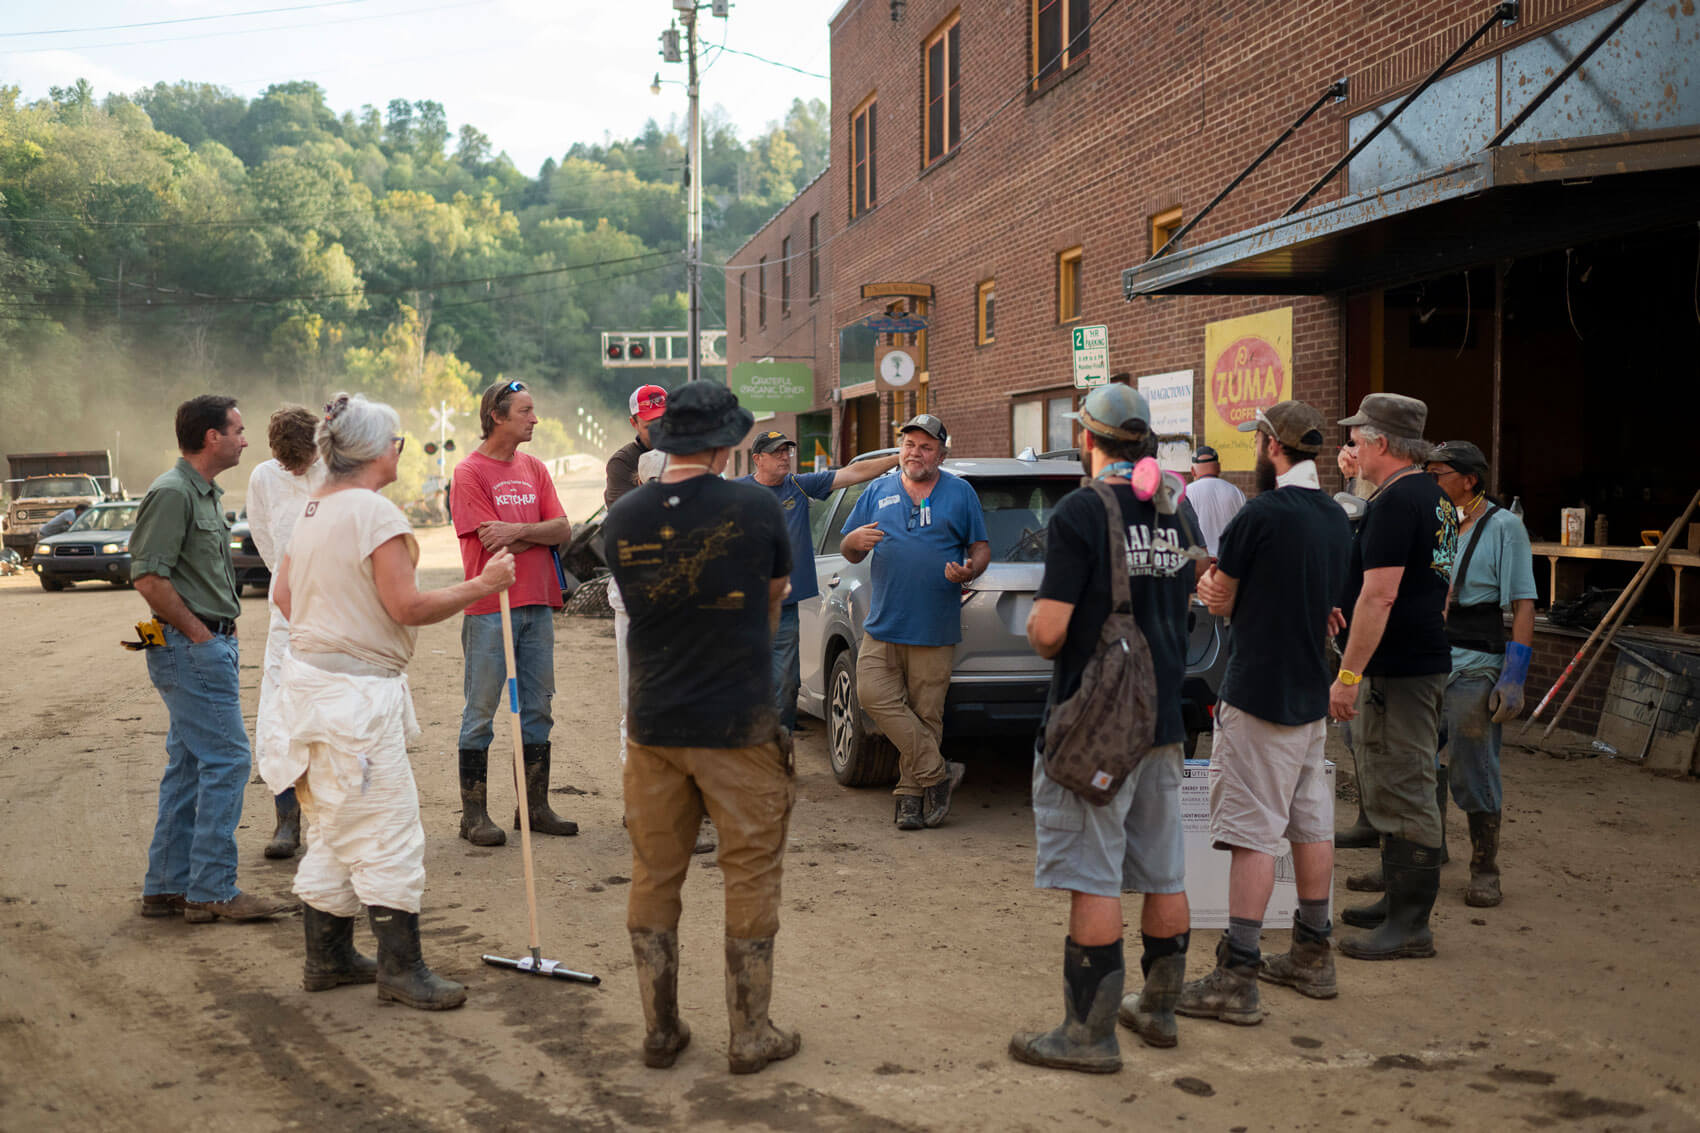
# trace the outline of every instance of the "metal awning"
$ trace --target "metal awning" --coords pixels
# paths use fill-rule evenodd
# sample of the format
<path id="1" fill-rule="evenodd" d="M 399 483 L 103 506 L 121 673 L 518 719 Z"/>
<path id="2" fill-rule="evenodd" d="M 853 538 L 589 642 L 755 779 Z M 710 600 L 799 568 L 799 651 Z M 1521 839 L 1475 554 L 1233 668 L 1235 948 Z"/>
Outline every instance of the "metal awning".
<path id="1" fill-rule="evenodd" d="M 1610 236 L 1700 220 L 1700 128 L 1682 128 L 1529 143 L 1486 150 L 1468 160 L 1270 222 L 1188 250 L 1173 252 L 1122 272 L 1124 297 L 1184 294 L 1247 295 L 1316 294 L 1359 290 L 1447 274 L 1499 259 L 1521 257 Z"/>

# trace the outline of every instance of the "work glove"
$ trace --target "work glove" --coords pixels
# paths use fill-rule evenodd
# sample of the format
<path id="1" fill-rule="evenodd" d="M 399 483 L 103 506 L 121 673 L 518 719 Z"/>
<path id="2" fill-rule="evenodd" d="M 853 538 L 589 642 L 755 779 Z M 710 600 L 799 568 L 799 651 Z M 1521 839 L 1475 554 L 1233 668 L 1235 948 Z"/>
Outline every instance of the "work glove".
<path id="1" fill-rule="evenodd" d="M 1492 722 L 1501 723 L 1514 719 L 1520 714 L 1524 703 L 1524 688 L 1533 654 L 1531 647 L 1515 642 L 1507 642 L 1501 677 L 1489 694 L 1488 705 Z"/>

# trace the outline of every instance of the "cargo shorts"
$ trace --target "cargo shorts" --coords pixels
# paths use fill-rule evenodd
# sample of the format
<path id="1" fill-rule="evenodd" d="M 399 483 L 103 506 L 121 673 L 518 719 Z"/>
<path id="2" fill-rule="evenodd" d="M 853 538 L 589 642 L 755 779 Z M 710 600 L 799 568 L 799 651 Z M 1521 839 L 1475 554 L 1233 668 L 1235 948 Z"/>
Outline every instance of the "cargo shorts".
<path id="1" fill-rule="evenodd" d="M 1032 791 L 1036 833 L 1036 887 L 1067 890 L 1097 896 L 1118 897 L 1125 892 L 1168 894 L 1185 891 L 1185 859 L 1180 794 L 1185 759 L 1181 743 L 1155 746 L 1108 804 L 1098 807 L 1052 781 L 1045 773 L 1042 753 L 1036 747 Z"/>
<path id="2" fill-rule="evenodd" d="M 1325 758 L 1326 719 L 1295 726 L 1278 725 L 1245 712 L 1225 702 L 1218 703 L 1211 754 L 1210 791 L 1210 827 L 1212 843 L 1217 850 L 1247 849 L 1278 857 L 1283 852 L 1282 839 L 1292 843 L 1332 842 L 1334 834 L 1334 799 L 1327 782 Z"/>

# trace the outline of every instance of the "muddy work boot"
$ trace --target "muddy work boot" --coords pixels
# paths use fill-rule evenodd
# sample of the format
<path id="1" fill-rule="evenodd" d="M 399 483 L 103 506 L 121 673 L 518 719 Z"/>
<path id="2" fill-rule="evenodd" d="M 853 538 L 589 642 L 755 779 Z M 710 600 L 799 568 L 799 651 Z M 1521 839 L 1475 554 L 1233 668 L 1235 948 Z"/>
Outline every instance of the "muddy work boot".
<path id="1" fill-rule="evenodd" d="M 1335 969 L 1329 932 L 1318 933 L 1303 924 L 1295 913 L 1292 944 L 1289 952 L 1263 958 L 1258 975 L 1265 981 L 1291 988 L 1310 998 L 1327 999 L 1335 998 L 1338 993 Z"/>
<path id="2" fill-rule="evenodd" d="M 921 796 L 911 795 L 896 796 L 895 823 L 899 830 L 908 831 L 922 830 L 925 826 L 923 818 L 923 801 Z"/>
<path id="3" fill-rule="evenodd" d="M 237 922 L 251 922 L 294 911 L 299 905 L 294 899 L 262 897 L 254 894 L 238 892 L 233 898 L 217 902 L 185 902 L 185 920 L 191 923 L 209 923 L 217 919 L 225 919 Z"/>
<path id="4" fill-rule="evenodd" d="M 376 980 L 379 1000 L 392 1000 L 421 1010 L 446 1010 L 461 1006 L 467 998 L 463 985 L 439 977 L 424 964 L 422 958 L 417 914 L 373 905 L 368 911 L 371 925 L 379 943 Z"/>
<path id="5" fill-rule="evenodd" d="M 303 912 L 306 946 L 306 955 L 302 987 L 309 992 L 328 990 L 339 986 L 374 983 L 377 977 L 376 961 L 357 952 L 353 945 L 354 922 L 352 918 L 336 916 L 304 904 Z"/>
<path id="6" fill-rule="evenodd" d="M 1385 886 L 1383 871 L 1381 866 L 1378 862 L 1375 866 L 1361 873 L 1348 875 L 1345 883 L 1348 890 L 1359 892 L 1384 892 Z"/>
<path id="7" fill-rule="evenodd" d="M 735 1074 L 755 1073 L 771 1062 L 790 1058 L 800 1050 L 801 1038 L 797 1032 L 779 1030 L 768 1017 L 772 983 L 774 938 L 737 938 L 728 936 L 725 941 L 726 972 L 725 981 L 730 1033 L 728 1053 L 730 1071 Z"/>
<path id="8" fill-rule="evenodd" d="M 523 744 L 524 782 L 528 806 L 529 822 L 532 832 L 560 836 L 572 836 L 578 833 L 577 823 L 561 818 L 550 808 L 547 798 L 551 763 L 551 743 Z M 519 814 L 516 807 L 513 829 L 519 829 Z"/>
<path id="9" fill-rule="evenodd" d="M 459 749 L 459 773 L 462 803 L 462 811 L 459 836 L 477 846 L 502 846 L 507 838 L 503 831 L 489 819 L 487 812 L 487 750 L 471 749 Z"/>
<path id="10" fill-rule="evenodd" d="M 689 1045 L 691 1034 L 689 1028 L 679 1017 L 677 995 L 679 945 L 676 931 L 631 930 L 630 934 L 646 1029 L 643 1051 L 644 1064 L 651 1068 L 669 1068 L 674 1064 L 679 1053 Z"/>
<path id="11" fill-rule="evenodd" d="M 1497 863 L 1502 815 L 1497 812 L 1468 813 L 1472 853 L 1470 864 L 1470 878 L 1465 895 L 1465 904 L 1474 907 L 1495 907 L 1501 903 L 1500 873 Z"/>
<path id="12" fill-rule="evenodd" d="M 269 859 L 287 859 L 293 857 L 300 845 L 301 813 L 293 787 L 275 796 L 276 825 L 272 838 L 264 849 L 264 856 Z"/>
<path id="13" fill-rule="evenodd" d="M 1148 1045 L 1160 1048 L 1172 1048 L 1178 1044 L 1178 1028 L 1175 1011 L 1185 983 L 1186 954 L 1182 952 L 1157 957 L 1152 960 L 1140 993 L 1123 998 L 1118 1017 L 1120 1022 L 1135 1032 Z"/>
<path id="14" fill-rule="evenodd" d="M 1379 960 L 1433 957 L 1435 950 L 1429 919 L 1439 885 L 1439 849 L 1391 837 L 1383 851 L 1388 892 L 1384 895 L 1385 918 L 1373 932 L 1343 940 L 1340 944 L 1340 953 L 1354 959 Z"/>
<path id="15" fill-rule="evenodd" d="M 1216 953 L 1217 966 L 1205 977 L 1185 985 L 1175 1009 L 1178 1014 L 1190 1017 L 1209 1018 L 1241 1026 L 1254 1025 L 1262 1021 L 1258 983 L 1258 956 L 1248 956 L 1234 952 L 1225 934 L 1218 945 Z"/>
<path id="16" fill-rule="evenodd" d="M 938 783 L 924 788 L 922 799 L 922 814 L 924 826 L 928 828 L 937 828 L 949 814 L 952 794 L 961 783 L 965 775 L 965 765 L 959 762 L 949 761 L 946 765 L 946 776 Z"/>
<path id="17" fill-rule="evenodd" d="M 1064 979 L 1064 1022 L 1049 1032 L 1018 1032 L 1010 1041 L 1009 1052 L 1015 1060 L 1032 1065 L 1090 1073 L 1113 1073 L 1120 1070 L 1122 1063 L 1116 1031 L 1116 1019 L 1125 980 L 1122 941 L 1098 947 L 1083 947 L 1069 938 L 1065 944 Z"/>
<path id="18" fill-rule="evenodd" d="M 705 814 L 699 826 L 696 842 L 693 848 L 693 854 L 701 854 L 710 853 L 716 850 L 718 846 L 717 834 L 712 820 Z"/>
<path id="19" fill-rule="evenodd" d="M 169 894 L 146 894 L 142 896 L 139 910 L 141 916 L 151 918 L 171 917 L 183 914 L 186 909 L 186 899 L 183 893 L 171 893 Z"/>

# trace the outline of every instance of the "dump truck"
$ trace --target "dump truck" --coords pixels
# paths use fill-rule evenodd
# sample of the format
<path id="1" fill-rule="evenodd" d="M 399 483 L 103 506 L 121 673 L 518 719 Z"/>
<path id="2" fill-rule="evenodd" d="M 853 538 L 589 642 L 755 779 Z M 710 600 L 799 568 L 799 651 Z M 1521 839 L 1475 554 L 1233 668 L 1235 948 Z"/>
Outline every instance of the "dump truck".
<path id="1" fill-rule="evenodd" d="M 41 526 L 63 511 L 77 505 L 125 498 L 108 453 L 102 450 L 7 454 L 10 475 L 5 484 L 8 502 L 4 545 L 26 559 L 33 553 Z"/>

